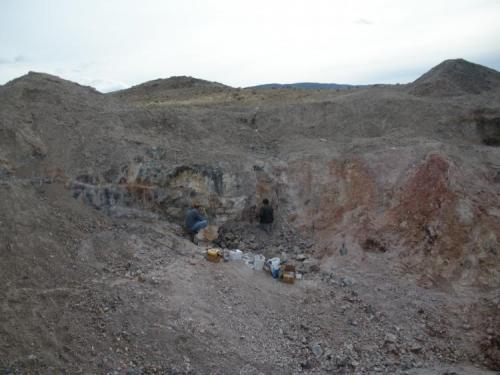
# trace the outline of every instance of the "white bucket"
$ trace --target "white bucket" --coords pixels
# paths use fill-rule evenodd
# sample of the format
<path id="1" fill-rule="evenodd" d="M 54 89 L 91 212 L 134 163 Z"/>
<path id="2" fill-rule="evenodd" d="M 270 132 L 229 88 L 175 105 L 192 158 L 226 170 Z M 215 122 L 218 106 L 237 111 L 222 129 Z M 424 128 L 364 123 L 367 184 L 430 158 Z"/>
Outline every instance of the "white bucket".
<path id="1" fill-rule="evenodd" d="M 274 257 L 276 258 L 270 258 L 268 261 L 268 262 L 270 265 L 271 270 L 279 268 L 280 264 L 280 258 L 278 257 Z"/>
<path id="2" fill-rule="evenodd" d="M 254 257 L 253 254 L 247 253 L 243 253 L 242 259 L 245 264 L 250 268 L 253 268 L 254 261 Z"/>
<path id="3" fill-rule="evenodd" d="M 237 249 L 235 250 L 230 250 L 229 255 L 230 260 L 241 260 L 242 258 L 242 254 L 243 254 L 241 250 Z"/>
<path id="4" fill-rule="evenodd" d="M 265 262 L 265 257 L 262 255 L 255 255 L 254 260 L 253 267 L 254 265 L 254 270 L 262 270 Z"/>

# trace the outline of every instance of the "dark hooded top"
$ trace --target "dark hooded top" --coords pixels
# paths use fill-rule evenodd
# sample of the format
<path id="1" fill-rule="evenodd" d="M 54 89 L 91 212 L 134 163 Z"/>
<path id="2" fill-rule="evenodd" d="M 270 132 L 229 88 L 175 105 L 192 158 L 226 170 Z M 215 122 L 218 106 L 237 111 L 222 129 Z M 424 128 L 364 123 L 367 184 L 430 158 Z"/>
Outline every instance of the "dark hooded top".
<path id="1" fill-rule="evenodd" d="M 269 205 L 263 205 L 260 210 L 259 217 L 261 225 L 262 224 L 269 224 L 273 223 L 274 218 L 273 215 L 273 208 Z"/>

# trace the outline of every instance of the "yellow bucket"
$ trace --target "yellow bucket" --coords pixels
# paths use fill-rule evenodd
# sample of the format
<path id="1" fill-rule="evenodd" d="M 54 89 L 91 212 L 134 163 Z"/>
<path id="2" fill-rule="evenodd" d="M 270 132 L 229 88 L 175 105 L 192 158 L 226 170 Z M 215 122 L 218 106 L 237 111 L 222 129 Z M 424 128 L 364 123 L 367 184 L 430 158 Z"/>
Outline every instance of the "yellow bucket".
<path id="1" fill-rule="evenodd" d="M 218 249 L 208 249 L 207 252 L 207 259 L 210 261 L 215 262 L 219 262 L 220 260 L 220 250 Z"/>

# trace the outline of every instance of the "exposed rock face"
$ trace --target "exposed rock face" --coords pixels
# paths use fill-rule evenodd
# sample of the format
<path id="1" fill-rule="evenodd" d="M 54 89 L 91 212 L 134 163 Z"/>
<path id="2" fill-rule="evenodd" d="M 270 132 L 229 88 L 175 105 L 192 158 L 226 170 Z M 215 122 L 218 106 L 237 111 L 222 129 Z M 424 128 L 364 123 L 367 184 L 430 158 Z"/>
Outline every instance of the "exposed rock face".
<path id="1" fill-rule="evenodd" d="M 183 222 L 185 213 L 195 197 L 205 209 L 209 219 L 215 223 L 223 223 L 229 219 L 235 220 L 239 218 L 246 202 L 242 201 L 242 196 L 234 194 L 244 194 L 235 186 L 236 180 L 230 176 L 225 176 L 221 169 L 208 166 L 195 165 L 173 167 L 150 160 L 137 163 L 131 163 L 121 168 L 118 173 L 114 174 L 112 179 L 107 178 L 103 182 L 97 177 L 86 175 L 77 176 L 76 180 L 68 182 L 68 187 L 72 192 L 73 197 L 113 216 L 141 216 L 146 211 L 164 219 L 179 223 Z"/>
<path id="2" fill-rule="evenodd" d="M 0 243 L 3 256 L 0 282 L 11 289 L 0 291 L 2 301 L 19 301 L 32 291 L 38 293 L 34 304 L 44 312 L 45 293 L 60 293 L 59 304 L 70 294 L 69 315 L 93 328 L 84 338 L 106 352 L 115 341 L 103 336 L 102 346 L 91 338 L 110 331 L 120 339 L 119 352 L 98 356 L 101 369 L 114 370 L 132 351 L 138 364 L 141 356 L 160 360 L 159 353 L 142 335 L 141 319 L 165 327 L 165 319 L 179 319 L 173 339 L 150 332 L 161 345 L 195 351 L 201 373 L 213 371 L 212 357 L 229 354 L 220 360 L 225 371 L 240 360 L 256 371 L 270 371 L 277 360 L 287 374 L 300 368 L 321 371 L 397 372 L 432 359 L 435 352 L 449 360 L 463 358 L 498 369 L 497 328 L 495 291 L 500 285 L 500 134 L 500 85 L 497 72 L 462 61 L 446 61 L 408 86 L 367 87 L 343 91 L 237 90 L 185 77 L 150 82 L 109 96 L 46 74 L 31 73 L 0 87 Z M 196 248 L 181 236 L 185 211 L 194 198 L 202 204 L 211 223 L 221 227 L 218 245 L 293 259 L 308 279 L 303 289 L 292 292 L 259 284 L 264 293 L 245 286 L 256 274 L 224 276 L 214 273 L 198 263 Z M 8 317 L 0 351 L 12 366 L 20 353 L 28 359 L 32 333 L 44 319 L 31 316 L 31 305 L 19 302 L 24 328 L 15 345 L 7 344 L 20 325 L 15 302 L 5 303 L 0 314 Z M 56 309 L 38 338 L 51 336 L 54 352 L 67 345 L 91 362 L 87 349 L 74 341 L 78 334 L 57 325 L 61 309 Z M 271 234 L 256 228 L 255 214 L 263 198 L 268 198 L 275 210 L 275 228 Z M 232 330 L 222 331 L 209 323 L 212 308 Z M 358 329 L 369 333 L 380 345 L 373 348 L 358 340 Z M 245 339 L 256 353 L 227 353 L 227 347 L 238 348 Z M 174 370 L 179 362 L 192 365 L 172 348 L 174 362 L 160 368 Z M 476 334 L 454 341 L 463 328 L 462 318 L 471 320 L 467 329 Z M 135 298 L 143 298 L 148 311 L 133 310 Z M 208 354 L 198 353 L 197 341 L 214 350 Z M 351 331 L 356 345 L 340 341 Z M 199 326 L 177 317 L 194 315 Z M 332 320 L 341 327 L 339 336 L 333 335 Z M 273 333 L 264 328 L 268 321 L 276 322 Z M 79 298 L 92 307 L 82 313 Z M 267 357 L 263 366 L 256 358 L 264 352 Z M 443 296 L 444 291 L 453 291 L 452 302 Z M 267 311 L 269 305 L 279 313 L 279 319 Z M 385 298 L 402 301 L 385 306 Z M 280 330 L 280 346 L 272 344 Z M 142 349 L 123 342 L 145 344 Z M 135 337 L 121 333 L 133 329 Z M 371 307 L 378 303 L 384 314 Z M 448 314 L 462 308 L 460 316 Z M 398 332 L 402 324 L 408 337 Z M 57 363 L 46 356 L 43 363 Z M 91 286 L 75 290 L 75 284 Z M 420 338 L 423 324 L 427 336 Z M 274 293 L 282 298 L 274 304 Z M 111 320 L 108 312 L 119 312 Z"/>
<path id="3" fill-rule="evenodd" d="M 439 155 L 431 154 L 401 188 L 400 193 L 395 196 L 395 204 L 389 214 L 394 227 L 394 234 L 402 230 L 400 223 L 404 223 L 403 242 L 407 251 L 410 268 L 420 271 L 423 276 L 437 282 L 441 279 L 462 282 L 468 284 L 497 286 L 493 280 L 498 278 L 498 269 L 495 265 L 495 254 L 485 249 L 484 240 L 491 241 L 493 236 L 497 247 L 495 232 L 499 233 L 499 224 L 488 215 L 482 215 L 486 207 L 498 198 L 495 193 L 476 190 L 465 181 L 463 172 Z M 416 258 L 408 254 L 416 251 Z M 480 182 L 481 176 L 476 176 L 476 182 Z"/>

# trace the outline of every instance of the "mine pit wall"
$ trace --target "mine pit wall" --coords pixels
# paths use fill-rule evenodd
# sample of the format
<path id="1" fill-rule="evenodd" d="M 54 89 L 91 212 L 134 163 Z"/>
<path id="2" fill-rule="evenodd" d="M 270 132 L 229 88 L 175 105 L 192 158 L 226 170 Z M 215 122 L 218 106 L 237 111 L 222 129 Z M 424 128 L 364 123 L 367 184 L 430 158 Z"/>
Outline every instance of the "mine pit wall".
<path id="1" fill-rule="evenodd" d="M 132 217 L 165 219 L 182 225 L 185 213 L 193 200 L 197 200 L 204 208 L 211 224 L 220 225 L 229 220 L 241 220 L 246 208 L 251 205 L 248 201 L 248 197 L 252 195 L 251 190 L 255 183 L 248 183 L 252 176 L 223 173 L 221 168 L 201 165 L 179 166 L 173 167 L 150 162 L 133 162 L 121 168 L 111 180 L 103 176 L 81 175 L 74 180 L 67 182 L 67 186 L 74 198 L 94 207 L 114 217 Z"/>
<path id="2" fill-rule="evenodd" d="M 497 237 L 500 232 L 500 221 L 485 212 L 487 206 L 498 204 L 498 199 L 491 192 L 471 190 L 468 180 L 482 177 L 473 175 L 464 179 L 464 171 L 439 154 L 430 154 L 415 170 L 410 172 L 407 180 L 395 196 L 395 202 L 390 211 L 387 222 L 395 232 L 399 228 L 404 229 L 405 236 L 401 242 L 404 246 L 401 253 L 410 267 L 421 274 L 423 283 L 435 284 L 444 281 L 452 281 L 467 285 L 493 286 L 498 283 L 498 244 Z"/>
<path id="3" fill-rule="evenodd" d="M 306 236 L 314 238 L 316 255 L 320 257 L 333 257 L 342 241 L 347 241 L 348 245 L 361 251 L 379 253 L 403 264 L 418 276 L 421 285 L 430 287 L 450 282 L 457 285 L 495 287 L 500 285 L 499 263 L 500 255 L 500 202 L 497 192 L 481 188 L 490 185 L 492 181 L 480 182 L 491 177 L 488 170 L 464 170 L 438 151 L 428 153 L 419 162 L 396 152 L 391 172 L 387 166 L 387 152 L 377 155 L 379 162 L 358 155 L 340 160 L 325 160 L 317 158 L 296 159 L 288 163 L 280 162 L 233 166 L 229 168 L 195 165 L 171 167 L 152 161 L 134 162 L 120 169 L 112 181 L 104 177 L 80 176 L 67 184 L 74 198 L 114 216 L 123 217 L 160 218 L 182 224 L 186 210 L 195 197 L 204 207 L 211 223 L 221 225 L 229 221 L 253 221 L 259 204 L 263 198 L 269 198 L 276 210 L 276 221 L 280 224 L 292 226 Z"/>
<path id="4" fill-rule="evenodd" d="M 488 186 L 489 182 L 482 185 L 479 180 L 486 178 L 482 172 L 463 171 L 441 154 L 434 152 L 426 155 L 422 161 L 413 164 L 392 184 L 381 185 L 378 171 L 370 168 L 367 161 L 357 158 L 341 161 L 336 160 L 317 163 L 300 161 L 290 164 L 288 172 L 288 220 L 301 230 L 313 233 L 316 239 L 318 256 L 335 255 L 344 234 L 351 246 L 356 246 L 363 251 L 397 255 L 397 262 L 403 262 L 408 270 L 417 274 L 421 285 L 430 287 L 447 283 L 468 286 L 496 287 L 500 284 L 499 263 L 500 248 L 499 241 L 500 229 L 498 192 L 482 190 L 482 186 Z"/>

